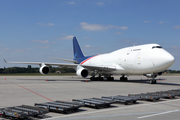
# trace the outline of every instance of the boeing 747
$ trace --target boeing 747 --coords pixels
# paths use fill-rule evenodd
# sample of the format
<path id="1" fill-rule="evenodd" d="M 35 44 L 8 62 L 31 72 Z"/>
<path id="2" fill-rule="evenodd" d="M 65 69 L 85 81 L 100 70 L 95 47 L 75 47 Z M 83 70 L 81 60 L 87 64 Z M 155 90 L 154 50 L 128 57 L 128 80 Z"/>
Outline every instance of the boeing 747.
<path id="1" fill-rule="evenodd" d="M 175 59 L 170 53 L 163 49 L 160 45 L 156 44 L 148 44 L 129 47 L 124 48 L 114 51 L 110 53 L 102 54 L 91 56 L 84 56 L 83 52 L 82 51 L 76 38 L 75 36 L 73 39 L 73 44 L 74 58 L 73 60 L 69 60 L 57 58 L 53 58 L 55 59 L 75 63 L 73 64 L 56 63 L 36 62 L 8 62 L 5 60 L 3 60 L 7 63 L 30 64 L 40 65 L 40 69 L 39 70 L 41 74 L 47 74 L 51 71 L 50 70 L 49 66 L 55 66 L 64 67 L 62 66 L 73 68 L 76 70 L 76 74 L 84 78 L 88 77 L 88 75 L 92 75 L 91 76 L 90 80 L 104 80 L 105 77 L 108 80 L 114 80 L 114 76 L 113 78 L 112 75 L 121 75 L 120 80 L 129 80 L 124 76 L 133 75 L 144 75 L 148 77 L 148 78 L 152 78 L 150 81 L 151 84 L 156 84 L 156 80 L 154 79 L 158 76 L 156 75 L 161 75 L 163 71 L 167 69 L 171 66 L 172 66 L 175 61 Z"/>

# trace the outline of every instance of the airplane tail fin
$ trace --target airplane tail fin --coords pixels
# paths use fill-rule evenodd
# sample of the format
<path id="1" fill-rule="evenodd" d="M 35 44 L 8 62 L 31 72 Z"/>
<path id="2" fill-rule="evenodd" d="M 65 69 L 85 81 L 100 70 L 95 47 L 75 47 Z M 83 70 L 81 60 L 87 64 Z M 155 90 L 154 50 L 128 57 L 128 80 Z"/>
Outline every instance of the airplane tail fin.
<path id="1" fill-rule="evenodd" d="M 74 56 L 74 60 L 78 58 L 84 58 L 85 56 L 83 54 L 78 42 L 76 38 L 77 37 L 73 37 L 73 44 Z"/>

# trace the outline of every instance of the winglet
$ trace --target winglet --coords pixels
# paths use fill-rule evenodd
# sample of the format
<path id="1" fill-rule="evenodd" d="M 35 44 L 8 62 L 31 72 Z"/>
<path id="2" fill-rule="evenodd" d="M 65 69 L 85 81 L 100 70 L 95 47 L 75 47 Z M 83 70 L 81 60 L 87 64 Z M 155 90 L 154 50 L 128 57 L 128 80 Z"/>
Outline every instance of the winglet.
<path id="1" fill-rule="evenodd" d="M 7 63 L 7 62 L 3 57 L 4 62 Z"/>

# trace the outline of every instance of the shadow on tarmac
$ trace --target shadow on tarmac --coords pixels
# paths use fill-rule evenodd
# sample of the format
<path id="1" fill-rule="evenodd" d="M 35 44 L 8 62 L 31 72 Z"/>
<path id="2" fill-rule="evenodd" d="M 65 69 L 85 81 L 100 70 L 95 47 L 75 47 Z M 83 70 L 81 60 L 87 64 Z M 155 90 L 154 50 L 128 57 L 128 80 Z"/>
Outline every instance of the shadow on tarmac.
<path id="1" fill-rule="evenodd" d="M 72 80 L 68 79 L 67 80 L 57 79 L 16 79 L 19 80 L 28 80 L 32 81 L 30 80 L 39 81 L 51 81 L 49 82 L 54 81 L 64 81 L 68 82 L 66 81 L 79 82 L 118 82 L 122 83 L 120 82 L 125 83 L 136 83 L 149 84 L 149 81 L 151 80 L 143 79 L 139 80 L 135 79 L 137 80 L 133 79 L 135 80 L 122 81 L 118 80 L 110 81 L 105 80 L 103 81 L 90 81 L 90 79 L 85 79 L 87 80 L 82 79 L 84 80 L 78 79 L 73 79 L 72 77 Z M 156 85 L 157 84 L 158 85 L 167 85 L 176 86 L 180 86 L 180 84 L 172 83 L 163 82 L 167 79 L 157 79 L 156 78 L 157 82 L 156 84 L 152 84 L 150 85 Z"/>

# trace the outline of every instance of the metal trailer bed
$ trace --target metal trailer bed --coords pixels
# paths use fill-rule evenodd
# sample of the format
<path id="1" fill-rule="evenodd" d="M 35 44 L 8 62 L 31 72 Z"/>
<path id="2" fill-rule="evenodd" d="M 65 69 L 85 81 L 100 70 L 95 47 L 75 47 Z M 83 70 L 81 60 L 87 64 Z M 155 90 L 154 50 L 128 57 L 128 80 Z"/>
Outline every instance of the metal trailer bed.
<path id="1" fill-rule="evenodd" d="M 128 94 L 128 96 L 134 97 L 138 97 L 138 100 L 146 100 L 153 101 L 157 101 L 161 98 L 159 96 L 155 95 L 153 95 L 141 93 L 142 94 Z"/>
<path id="2" fill-rule="evenodd" d="M 169 98 L 170 99 L 175 97 L 176 95 L 172 93 L 168 93 L 164 91 L 159 91 L 155 92 L 149 92 L 146 94 L 155 95 L 156 95 L 160 97 L 161 98 Z"/>
<path id="3" fill-rule="evenodd" d="M 35 107 L 36 106 L 40 108 L 44 108 L 49 110 L 50 111 L 55 112 L 68 113 L 66 112 L 76 111 L 80 108 L 78 107 L 83 107 L 81 106 L 83 105 L 72 102 L 60 101 L 52 101 L 54 102 L 39 103 L 35 103 Z"/>
<path id="4" fill-rule="evenodd" d="M 180 89 L 176 89 L 178 90 L 174 90 L 162 91 L 163 92 L 171 94 L 175 94 L 175 96 L 180 96 Z"/>
<path id="5" fill-rule="evenodd" d="M 29 117 L 32 116 L 34 117 L 39 115 L 43 115 L 47 113 L 48 113 L 48 111 L 44 109 L 41 109 L 33 106 L 21 105 L 23 106 L 9 107 L 0 109 L 0 116 L 4 117 L 8 117 L 19 118 L 24 119 Z"/>
<path id="6" fill-rule="evenodd" d="M 94 107 L 98 109 L 99 108 L 109 107 L 113 102 L 114 104 L 114 101 L 106 100 L 99 98 L 90 98 L 88 99 L 74 99 L 72 100 L 73 102 L 81 104 L 85 106 Z"/>
<path id="7" fill-rule="evenodd" d="M 126 96 L 118 95 L 116 96 L 112 96 L 106 97 L 102 96 L 101 98 L 107 100 L 111 100 L 116 102 L 123 103 L 126 105 L 129 103 L 137 103 L 135 102 L 139 99 L 136 97 Z"/>

